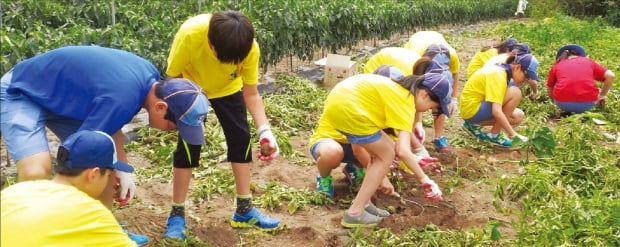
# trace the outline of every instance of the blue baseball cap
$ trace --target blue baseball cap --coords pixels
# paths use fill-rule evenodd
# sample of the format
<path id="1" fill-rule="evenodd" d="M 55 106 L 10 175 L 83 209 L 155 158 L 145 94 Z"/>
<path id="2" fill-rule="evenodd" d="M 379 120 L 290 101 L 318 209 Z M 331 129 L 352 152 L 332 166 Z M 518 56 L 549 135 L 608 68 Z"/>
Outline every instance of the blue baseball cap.
<path id="1" fill-rule="evenodd" d="M 440 100 L 440 104 L 443 114 L 450 118 L 450 112 L 449 107 L 451 102 L 452 88 L 452 83 L 447 76 L 443 73 L 428 73 L 424 75 L 424 79 L 422 85 L 428 88 L 436 95 L 437 95 Z"/>
<path id="2" fill-rule="evenodd" d="M 177 121 L 176 122 L 180 136 L 188 143 L 194 145 L 200 145 L 205 143 L 203 124 L 207 115 L 209 104 L 208 100 L 201 88 L 190 80 L 182 78 L 174 78 L 164 82 L 161 87 L 163 95 L 163 100 L 167 103 L 170 110 L 174 115 Z"/>
<path id="3" fill-rule="evenodd" d="M 381 65 L 372 73 L 374 74 L 381 75 L 389 78 L 395 81 L 401 80 L 404 76 L 401 71 L 397 68 L 393 66 L 389 65 Z"/>
<path id="4" fill-rule="evenodd" d="M 428 57 L 432 60 L 436 61 L 441 64 L 446 65 L 450 64 L 450 53 L 449 49 L 445 46 L 440 44 L 430 44 L 426 49 L 423 55 Z"/>
<path id="5" fill-rule="evenodd" d="M 517 43 L 519 44 L 515 44 L 513 50 L 514 51 L 516 55 L 520 55 L 531 54 L 531 50 L 528 44 L 524 43 Z"/>
<path id="6" fill-rule="evenodd" d="M 529 54 L 526 54 L 522 55 L 517 55 L 515 59 L 514 63 L 517 63 L 521 65 L 521 67 L 525 69 L 529 78 L 536 81 L 539 81 L 539 79 L 536 72 L 539 65 L 539 63 L 535 57 L 533 55 Z"/>
<path id="7" fill-rule="evenodd" d="M 557 51 L 556 56 L 556 60 L 558 59 L 561 54 L 562 53 L 567 50 L 572 50 L 576 52 L 581 56 L 585 57 L 587 55 L 585 49 L 581 46 L 574 44 L 569 44 L 562 47 Z"/>
<path id="8" fill-rule="evenodd" d="M 57 160 L 59 165 L 71 168 L 93 168 L 97 167 L 102 168 L 111 168 L 125 172 L 133 172 L 134 168 L 128 164 L 117 160 L 117 155 L 114 141 L 109 135 L 101 131 L 81 130 L 69 136 L 61 146 L 68 152 L 63 152 L 59 150 Z"/>
<path id="9" fill-rule="evenodd" d="M 515 48 L 517 47 L 515 46 L 519 44 L 519 42 L 514 38 L 510 38 L 506 40 L 505 43 L 510 51 L 511 51 Z"/>

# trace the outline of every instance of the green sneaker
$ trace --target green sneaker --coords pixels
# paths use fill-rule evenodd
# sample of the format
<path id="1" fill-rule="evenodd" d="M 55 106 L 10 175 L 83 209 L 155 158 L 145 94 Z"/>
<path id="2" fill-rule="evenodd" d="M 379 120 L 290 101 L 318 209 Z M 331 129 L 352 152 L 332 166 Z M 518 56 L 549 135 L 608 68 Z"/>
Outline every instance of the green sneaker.
<path id="1" fill-rule="evenodd" d="M 317 183 L 317 190 L 321 192 L 323 192 L 327 194 L 331 197 L 333 198 L 334 196 L 333 183 L 333 179 L 331 176 L 327 177 L 321 177 L 320 175 L 316 177 Z"/>
<path id="2" fill-rule="evenodd" d="M 347 163 L 343 168 L 343 172 L 351 185 L 360 185 L 362 182 L 365 175 L 365 170 L 366 169 L 357 167 L 355 164 L 351 163 Z"/>
<path id="3" fill-rule="evenodd" d="M 360 214 L 356 216 L 351 216 L 346 210 L 343 217 L 343 218 L 341 222 L 341 225 L 347 228 L 362 228 L 375 227 L 382 219 L 381 217 L 374 215 L 370 213 L 365 210 L 362 210 Z"/>
<path id="4" fill-rule="evenodd" d="M 469 133 L 475 137 L 479 138 L 479 139 L 487 141 L 489 140 L 488 136 L 483 133 L 482 130 L 482 126 L 474 124 L 469 124 L 471 123 L 464 122 L 463 125 L 463 129 L 464 129 Z"/>
<path id="5" fill-rule="evenodd" d="M 512 145 L 512 140 L 506 136 L 504 132 L 502 131 L 500 131 L 498 135 L 495 137 L 490 136 L 493 134 L 489 133 L 487 135 L 488 140 L 495 144 L 497 144 L 506 147 L 511 147 Z"/>

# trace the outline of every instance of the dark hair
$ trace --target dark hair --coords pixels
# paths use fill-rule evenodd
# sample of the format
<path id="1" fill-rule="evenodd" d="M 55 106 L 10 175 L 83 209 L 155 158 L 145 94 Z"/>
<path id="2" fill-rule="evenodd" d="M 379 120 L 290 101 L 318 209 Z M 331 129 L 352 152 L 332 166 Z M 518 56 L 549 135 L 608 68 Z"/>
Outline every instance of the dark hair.
<path id="1" fill-rule="evenodd" d="M 488 50 L 492 48 L 494 48 L 498 50 L 498 54 L 507 53 L 511 51 L 512 50 L 510 44 L 509 46 L 508 40 L 505 41 L 501 43 L 490 46 L 486 46 L 484 47 L 479 51 L 483 52 Z"/>
<path id="2" fill-rule="evenodd" d="M 425 74 L 426 69 L 428 68 L 431 62 L 431 58 L 427 56 L 423 56 L 414 63 L 413 68 L 413 75 L 421 75 Z"/>
<path id="3" fill-rule="evenodd" d="M 507 64 L 512 64 L 514 61 L 515 63 L 516 57 L 515 55 L 511 55 L 507 58 L 506 63 Z"/>
<path id="4" fill-rule="evenodd" d="M 172 78 L 168 78 L 164 80 L 160 80 L 156 82 L 155 83 L 155 96 L 158 98 L 163 100 L 164 97 L 162 89 L 162 86 L 170 80 Z M 176 123 L 176 119 L 175 116 L 170 109 L 168 106 L 166 114 L 164 115 L 164 119 L 170 121 L 174 123 Z"/>
<path id="5" fill-rule="evenodd" d="M 224 63 L 229 63 L 238 64 L 246 58 L 250 51 L 254 41 L 255 33 L 254 28 L 249 19 L 244 15 L 236 11 L 225 11 L 221 12 L 217 12 L 212 14 L 209 25 L 208 38 L 215 50 L 218 59 Z"/>
<path id="6" fill-rule="evenodd" d="M 74 177 L 79 175 L 83 172 L 90 168 L 73 168 L 67 167 L 63 165 L 62 164 L 69 160 L 70 155 L 69 151 L 65 148 L 61 146 L 58 148 L 57 157 L 57 164 L 54 165 L 54 173 L 59 174 L 70 177 Z M 107 170 L 113 168 L 105 167 L 99 167 L 101 176 L 104 176 Z"/>
<path id="7" fill-rule="evenodd" d="M 404 77 L 400 80 L 396 81 L 394 81 L 403 87 L 409 90 L 410 93 L 415 95 L 416 90 L 425 90 L 430 95 L 431 99 L 435 102 L 440 103 L 440 99 L 439 98 L 431 89 L 421 83 L 424 81 L 425 77 L 424 75 L 412 75 Z"/>
<path id="8" fill-rule="evenodd" d="M 578 51 L 570 49 L 566 49 L 557 57 L 556 62 L 558 62 L 562 60 L 567 59 L 571 56 L 581 56 L 581 55 Z"/>

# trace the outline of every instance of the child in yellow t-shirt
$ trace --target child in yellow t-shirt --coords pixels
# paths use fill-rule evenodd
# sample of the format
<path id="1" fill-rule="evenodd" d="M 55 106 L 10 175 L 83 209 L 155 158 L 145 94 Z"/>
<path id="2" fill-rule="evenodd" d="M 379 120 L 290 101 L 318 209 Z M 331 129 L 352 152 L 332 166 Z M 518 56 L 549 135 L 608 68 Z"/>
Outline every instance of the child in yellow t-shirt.
<path id="1" fill-rule="evenodd" d="M 335 86 L 330 92 L 326 100 L 322 117 L 330 125 L 345 136 L 352 146 L 359 146 L 368 152 L 371 158 L 361 187 L 349 209 L 345 212 L 341 224 L 346 227 L 371 227 L 380 222 L 382 218 L 365 209 L 370 205 L 370 199 L 387 173 L 389 167 L 396 156 L 403 160 L 421 182 L 424 188 L 429 188 L 425 196 L 432 200 L 440 200 L 442 194 L 436 183 L 425 175 L 418 163 L 420 159 L 411 152 L 410 140 L 412 136 L 413 123 L 416 111 L 422 112 L 431 109 L 438 112 L 448 111 L 451 89 L 448 81 L 441 74 L 430 74 L 422 76 L 412 76 L 404 77 L 395 67 L 385 66 L 387 71 L 379 74 L 388 74 L 390 78 L 378 75 L 364 74 L 354 76 L 346 79 Z M 396 143 L 382 130 L 388 128 L 393 128 L 398 138 Z"/>

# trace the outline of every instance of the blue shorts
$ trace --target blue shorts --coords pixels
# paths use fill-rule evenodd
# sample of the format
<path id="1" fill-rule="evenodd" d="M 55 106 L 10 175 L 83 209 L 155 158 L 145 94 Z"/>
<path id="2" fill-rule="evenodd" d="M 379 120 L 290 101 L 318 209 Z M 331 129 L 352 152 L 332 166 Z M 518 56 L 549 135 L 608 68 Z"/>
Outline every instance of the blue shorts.
<path id="1" fill-rule="evenodd" d="M 341 163 L 358 163 L 357 159 L 354 154 L 352 149 L 351 144 L 347 144 L 339 143 L 343 150 L 344 155 L 342 160 Z M 322 143 L 327 140 L 334 140 L 329 138 L 323 138 L 325 139 L 321 139 L 318 141 L 311 147 L 310 152 L 312 156 L 315 161 L 317 160 L 317 156 L 316 151 L 321 144 Z"/>
<path id="2" fill-rule="evenodd" d="M 10 84 L 12 76 L 12 70 L 3 75 L 0 81 L 0 128 L 8 151 L 11 157 L 16 161 L 38 153 L 49 151 L 48 141 L 45 126 L 51 130 L 62 140 L 78 130 L 83 121 L 59 116 L 47 110 L 38 104 L 34 102 L 28 97 L 20 93 L 14 94 L 8 94 L 6 91 Z"/>
<path id="3" fill-rule="evenodd" d="M 563 102 L 555 101 L 555 104 L 564 112 L 569 112 L 582 113 L 592 108 L 596 103 L 596 101 L 590 102 Z"/>
<path id="4" fill-rule="evenodd" d="M 351 144 L 366 144 L 374 142 L 380 139 L 382 135 L 382 131 L 378 131 L 372 134 L 363 136 L 355 135 L 339 131 L 339 132 L 343 134 Z"/>
<path id="5" fill-rule="evenodd" d="M 483 101 L 480 106 L 477 112 L 473 117 L 466 119 L 463 120 L 466 122 L 472 124 L 476 124 L 493 118 L 492 111 L 492 103 L 487 101 Z"/>

